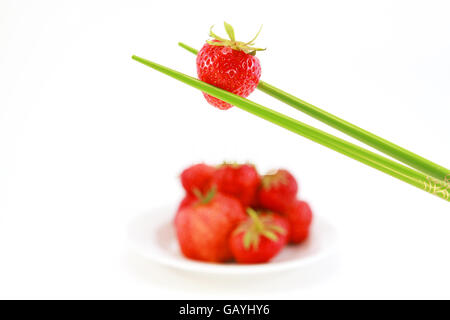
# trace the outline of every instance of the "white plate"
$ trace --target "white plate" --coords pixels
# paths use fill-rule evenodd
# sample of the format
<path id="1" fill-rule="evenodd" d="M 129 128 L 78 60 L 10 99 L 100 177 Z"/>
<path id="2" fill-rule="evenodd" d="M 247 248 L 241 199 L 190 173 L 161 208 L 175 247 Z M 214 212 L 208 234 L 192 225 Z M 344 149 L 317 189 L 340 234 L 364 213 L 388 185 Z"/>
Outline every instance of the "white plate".
<path id="1" fill-rule="evenodd" d="M 182 255 L 179 249 L 173 224 L 173 220 L 175 208 L 171 206 L 167 206 L 142 215 L 135 218 L 131 223 L 129 227 L 129 239 L 132 247 L 141 255 L 157 263 L 179 269 L 198 272 L 214 274 L 244 274 L 267 273 L 292 269 L 297 269 L 320 260 L 330 253 L 336 242 L 336 233 L 331 224 L 322 219 L 315 217 L 313 223 L 310 236 L 306 242 L 299 245 L 285 247 L 280 254 L 268 263 L 251 265 L 241 265 L 232 263 L 220 264 L 200 262 L 188 259 Z"/>

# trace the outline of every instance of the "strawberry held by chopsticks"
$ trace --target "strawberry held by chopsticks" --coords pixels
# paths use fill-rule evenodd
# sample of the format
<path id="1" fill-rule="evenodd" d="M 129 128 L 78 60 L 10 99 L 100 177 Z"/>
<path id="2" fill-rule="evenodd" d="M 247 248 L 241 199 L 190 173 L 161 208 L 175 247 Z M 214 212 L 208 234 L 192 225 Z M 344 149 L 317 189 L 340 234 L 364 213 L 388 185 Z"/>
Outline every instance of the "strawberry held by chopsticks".
<path id="1" fill-rule="evenodd" d="M 235 40 L 235 35 L 232 26 L 224 22 L 225 29 L 230 39 L 228 40 L 220 37 L 213 33 L 211 26 L 210 35 L 215 40 L 208 40 L 199 52 L 197 56 L 197 71 L 199 79 L 210 84 L 243 97 L 249 96 L 257 86 L 261 75 L 261 68 L 259 60 L 255 56 L 256 51 L 266 50 L 252 47 L 254 41 L 257 37 L 261 29 L 253 39 L 246 43 Z M 212 105 L 223 110 L 230 109 L 232 105 L 203 92 L 207 101 Z"/>

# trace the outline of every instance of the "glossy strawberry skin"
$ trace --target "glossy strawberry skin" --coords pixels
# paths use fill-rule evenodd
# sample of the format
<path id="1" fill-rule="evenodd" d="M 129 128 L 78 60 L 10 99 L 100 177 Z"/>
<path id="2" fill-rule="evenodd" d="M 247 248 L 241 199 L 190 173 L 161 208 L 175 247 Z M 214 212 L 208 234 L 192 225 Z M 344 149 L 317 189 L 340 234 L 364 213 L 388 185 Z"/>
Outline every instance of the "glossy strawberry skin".
<path id="1" fill-rule="evenodd" d="M 237 225 L 247 217 L 239 201 L 228 196 L 217 193 L 211 201 L 206 204 L 197 203 L 189 204 L 180 210 L 177 215 L 175 224 L 178 241 L 181 250 L 184 255 L 191 259 L 209 262 L 225 262 L 232 259 L 232 255 L 229 246 L 229 238 L 231 233 Z"/>
<path id="2" fill-rule="evenodd" d="M 262 184 L 258 191 L 257 198 L 258 206 L 271 211 L 283 213 L 289 208 L 296 199 L 296 197 L 298 190 L 298 185 L 296 179 L 288 170 L 281 169 L 272 174 L 266 175 L 262 177 Z"/>
<path id="3" fill-rule="evenodd" d="M 311 222 L 312 224 L 313 215 L 312 211 L 308 203 L 304 201 L 296 200 L 286 212 L 285 215 L 289 223 L 290 227 L 290 236 L 289 241 L 295 244 L 300 243 L 304 241 L 308 238 Z"/>
<path id="4" fill-rule="evenodd" d="M 212 184 L 217 186 L 218 191 L 236 198 L 240 201 L 245 208 L 253 204 L 256 198 L 256 193 L 260 184 L 260 177 L 257 171 L 253 165 L 247 164 L 238 165 L 230 164 L 224 164 L 217 168 L 212 179 Z"/>
<path id="5" fill-rule="evenodd" d="M 277 234 L 278 240 L 274 241 L 263 236 L 260 236 L 259 243 L 257 248 L 251 246 L 250 248 L 246 249 L 244 245 L 244 239 L 245 232 L 234 234 L 230 237 L 230 248 L 233 254 L 234 259 L 239 263 L 244 264 L 264 263 L 269 261 L 279 253 L 288 241 L 289 237 L 290 227 L 288 221 L 280 215 L 276 214 L 262 214 L 261 217 L 269 216 L 273 219 L 273 223 L 281 227 L 286 230 L 286 234 Z"/>
<path id="6" fill-rule="evenodd" d="M 261 74 L 261 66 L 258 58 L 247 53 L 224 46 L 216 46 L 206 43 L 199 52 L 196 59 L 198 77 L 201 80 L 215 86 L 243 97 L 248 97 L 254 91 L 258 84 Z M 223 110 L 230 109 L 232 105 L 207 94 L 203 93 L 207 101 L 212 105 Z"/>
<path id="7" fill-rule="evenodd" d="M 193 194 L 195 189 L 198 189 L 201 193 L 205 193 L 209 189 L 211 185 L 211 180 L 215 170 L 215 168 L 211 166 L 201 163 L 199 164 L 196 164 L 189 167 L 182 172 L 180 176 L 181 182 L 184 188 L 188 194 Z"/>

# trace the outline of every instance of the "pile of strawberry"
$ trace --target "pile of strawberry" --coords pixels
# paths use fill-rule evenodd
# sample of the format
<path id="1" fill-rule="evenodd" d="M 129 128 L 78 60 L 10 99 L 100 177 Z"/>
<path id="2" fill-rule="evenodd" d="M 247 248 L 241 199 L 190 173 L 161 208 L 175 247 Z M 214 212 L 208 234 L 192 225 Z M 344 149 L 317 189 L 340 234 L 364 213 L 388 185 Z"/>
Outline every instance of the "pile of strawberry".
<path id="1" fill-rule="evenodd" d="M 302 243 L 307 238 L 312 219 L 312 211 L 307 203 L 297 199 L 298 183 L 291 173 L 283 169 L 260 176 L 252 164 L 223 164 L 216 167 L 201 163 L 192 166 L 184 170 L 181 175 L 181 181 L 186 193 L 177 210 L 175 220 L 176 233 L 182 253 L 188 258 L 208 262 L 226 262 L 234 260 L 239 263 L 260 263 L 267 262 L 279 253 L 285 245 Z"/>

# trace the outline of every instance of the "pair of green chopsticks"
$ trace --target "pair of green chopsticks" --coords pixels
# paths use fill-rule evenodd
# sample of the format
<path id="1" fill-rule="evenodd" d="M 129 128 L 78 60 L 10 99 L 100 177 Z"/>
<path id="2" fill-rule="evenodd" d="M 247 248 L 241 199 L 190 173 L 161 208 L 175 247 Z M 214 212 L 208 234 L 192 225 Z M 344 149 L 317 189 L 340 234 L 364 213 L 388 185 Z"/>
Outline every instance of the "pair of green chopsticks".
<path id="1" fill-rule="evenodd" d="M 331 114 L 281 90 L 263 81 L 259 81 L 258 89 L 283 102 L 303 112 L 396 159 L 418 170 L 415 170 L 385 157 L 339 138 L 249 100 L 174 70 L 134 55 L 133 59 L 202 91 L 273 123 L 363 163 L 446 200 L 450 202 L 450 170 L 396 145 Z M 182 43 L 178 44 L 192 53 L 197 54 L 197 50 Z"/>

